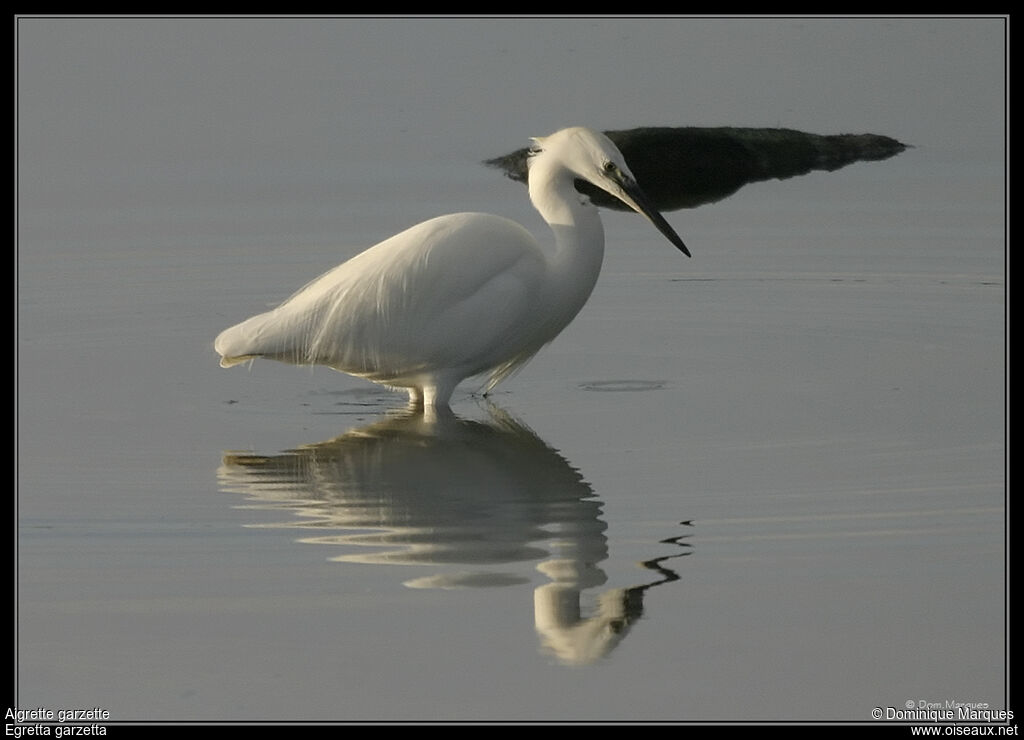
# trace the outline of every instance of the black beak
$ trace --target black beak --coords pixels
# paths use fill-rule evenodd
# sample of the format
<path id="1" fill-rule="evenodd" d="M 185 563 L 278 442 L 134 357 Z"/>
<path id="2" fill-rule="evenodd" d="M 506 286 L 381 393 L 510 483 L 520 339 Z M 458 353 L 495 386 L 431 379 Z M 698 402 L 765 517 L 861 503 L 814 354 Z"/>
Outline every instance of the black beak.
<path id="1" fill-rule="evenodd" d="M 684 243 L 671 226 L 664 218 L 650 203 L 635 181 L 627 177 L 623 177 L 619 184 L 627 198 L 619 197 L 629 206 L 649 219 L 663 235 L 688 257 L 692 256 Z"/>

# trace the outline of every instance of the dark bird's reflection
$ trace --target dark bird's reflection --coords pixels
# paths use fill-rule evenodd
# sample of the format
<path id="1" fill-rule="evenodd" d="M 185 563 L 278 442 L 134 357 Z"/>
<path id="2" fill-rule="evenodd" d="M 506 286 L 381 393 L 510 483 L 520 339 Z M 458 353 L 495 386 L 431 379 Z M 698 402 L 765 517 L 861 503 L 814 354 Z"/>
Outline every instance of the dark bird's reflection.
<path id="1" fill-rule="evenodd" d="M 664 562 L 690 553 L 685 534 L 663 541 L 673 552 L 642 564 L 656 577 L 633 587 L 609 589 L 586 599 L 597 603 L 585 609 L 583 592 L 603 586 L 608 579 L 600 564 L 609 557 L 600 501 L 578 471 L 524 425 L 493 405 L 486 420 L 476 421 L 450 416 L 431 419 L 412 412 L 393 416 L 328 441 L 269 456 L 226 452 L 218 475 L 222 490 L 245 494 L 253 506 L 288 510 L 299 518 L 273 526 L 297 527 L 307 531 L 301 542 L 332 545 L 345 550 L 331 559 L 336 561 L 457 567 L 455 572 L 442 571 L 406 582 L 407 586 L 429 588 L 502 586 L 532 582 L 534 574 L 511 565 L 541 561 L 534 567 L 549 580 L 534 590 L 535 625 L 544 648 L 566 663 L 588 663 L 612 651 L 643 613 L 643 595 L 650 588 L 678 579 Z"/>

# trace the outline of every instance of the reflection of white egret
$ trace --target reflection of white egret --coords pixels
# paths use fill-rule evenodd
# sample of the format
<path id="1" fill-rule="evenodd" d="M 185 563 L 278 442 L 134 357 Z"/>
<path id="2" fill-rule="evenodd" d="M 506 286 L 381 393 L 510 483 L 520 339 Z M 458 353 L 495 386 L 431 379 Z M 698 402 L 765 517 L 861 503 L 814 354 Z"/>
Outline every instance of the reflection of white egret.
<path id="1" fill-rule="evenodd" d="M 534 590 L 535 628 L 545 648 L 565 664 L 587 664 L 607 655 L 625 638 L 633 624 L 643 615 L 643 596 L 646 591 L 662 584 L 678 580 L 679 576 L 665 565 L 666 561 L 690 554 L 686 535 L 665 539 L 663 543 L 676 545 L 681 550 L 675 554 L 652 559 L 640 564 L 645 568 L 662 576 L 658 581 L 628 588 L 612 588 L 598 594 L 594 607 L 584 611 L 580 591 L 591 585 L 587 565 L 571 552 L 560 551 L 558 556 L 547 560 L 536 567 L 552 580 Z M 681 522 L 688 527 L 691 522 Z"/>
<path id="2" fill-rule="evenodd" d="M 427 409 L 445 409 L 456 386 L 467 377 L 484 376 L 488 390 L 523 365 L 567 326 L 585 304 L 596 282 L 603 258 L 604 234 L 597 208 L 573 188 L 576 177 L 598 186 L 648 218 L 678 248 L 689 256 L 686 246 L 662 216 L 647 203 L 618 148 L 604 135 L 584 128 L 569 128 L 539 139 L 529 161 L 529 190 L 531 202 L 554 231 L 555 245 L 545 248 L 519 224 L 498 216 L 476 213 L 451 214 L 424 222 L 382 242 L 314 280 L 274 310 L 255 316 L 219 334 L 214 345 L 225 367 L 262 357 L 300 365 L 318 364 L 393 387 L 407 389 L 412 405 Z"/>
<path id="3" fill-rule="evenodd" d="M 225 454 L 219 476 L 222 489 L 247 495 L 253 507 L 290 510 L 298 518 L 274 525 L 301 529 L 303 542 L 331 547 L 334 561 L 402 565 L 457 566 L 457 572 L 443 572 L 430 585 L 495 584 L 530 581 L 530 569 L 507 570 L 511 564 L 540 561 L 551 554 L 550 539 L 574 542 L 574 558 L 595 564 L 607 558 L 606 527 L 592 488 L 564 458 L 515 418 L 492 405 L 489 418 L 479 421 L 444 415 L 434 419 L 412 412 L 388 417 L 331 439 L 274 455 Z M 427 585 L 421 577 L 414 585 Z"/>
<path id="4" fill-rule="evenodd" d="M 246 508 L 291 512 L 289 520 L 259 526 L 301 530 L 301 542 L 330 548 L 334 562 L 424 567 L 429 572 L 404 580 L 412 588 L 469 588 L 519 586 L 535 581 L 538 570 L 548 582 L 536 588 L 533 599 L 535 624 L 545 648 L 566 663 L 588 662 L 615 648 L 642 612 L 643 591 L 675 577 L 652 560 L 643 566 L 660 574 L 658 582 L 597 593 L 608 579 L 601 565 L 609 556 L 605 521 L 592 488 L 564 457 L 511 416 L 492 405 L 487 421 L 474 421 L 443 414 L 434 419 L 412 412 L 390 417 L 325 442 L 308 445 L 276 455 L 226 453 L 218 474 L 222 490 L 247 495 Z M 596 611 L 586 606 L 596 600 Z"/>

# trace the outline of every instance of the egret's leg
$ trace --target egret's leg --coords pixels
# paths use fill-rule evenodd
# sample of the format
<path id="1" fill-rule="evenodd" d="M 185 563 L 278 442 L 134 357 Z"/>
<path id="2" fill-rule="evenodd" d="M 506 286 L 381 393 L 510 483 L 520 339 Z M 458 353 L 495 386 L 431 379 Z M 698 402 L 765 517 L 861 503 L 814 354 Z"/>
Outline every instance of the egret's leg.
<path id="1" fill-rule="evenodd" d="M 423 405 L 425 409 L 448 410 L 451 396 L 459 381 L 443 377 L 435 377 L 431 383 L 425 383 L 423 389 Z"/>
<path id="2" fill-rule="evenodd" d="M 424 405 L 424 398 L 423 389 L 416 387 L 411 387 L 407 389 L 409 396 L 409 400 L 408 407 L 413 410 L 422 409 Z"/>

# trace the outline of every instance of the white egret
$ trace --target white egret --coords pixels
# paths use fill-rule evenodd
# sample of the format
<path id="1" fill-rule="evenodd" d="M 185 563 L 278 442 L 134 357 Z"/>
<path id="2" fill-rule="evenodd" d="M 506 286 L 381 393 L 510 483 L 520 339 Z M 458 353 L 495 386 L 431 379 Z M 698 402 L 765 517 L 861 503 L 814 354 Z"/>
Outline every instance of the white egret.
<path id="1" fill-rule="evenodd" d="M 554 231 L 554 245 L 542 246 L 525 228 L 507 218 L 481 213 L 458 213 L 431 219 L 389 238 L 313 280 L 278 307 L 223 331 L 214 342 L 224 368 L 258 357 L 300 365 L 322 365 L 387 386 L 408 390 L 411 405 L 433 411 L 447 408 L 455 387 L 466 378 L 484 376 L 486 392 L 521 367 L 568 325 L 588 299 L 597 280 L 603 259 L 604 234 L 597 208 L 573 188 L 577 177 L 600 187 L 646 217 L 683 253 L 690 255 L 682 240 L 642 194 L 621 153 L 604 134 L 575 126 L 536 140 L 530 157 L 528 181 L 531 202 Z"/>

